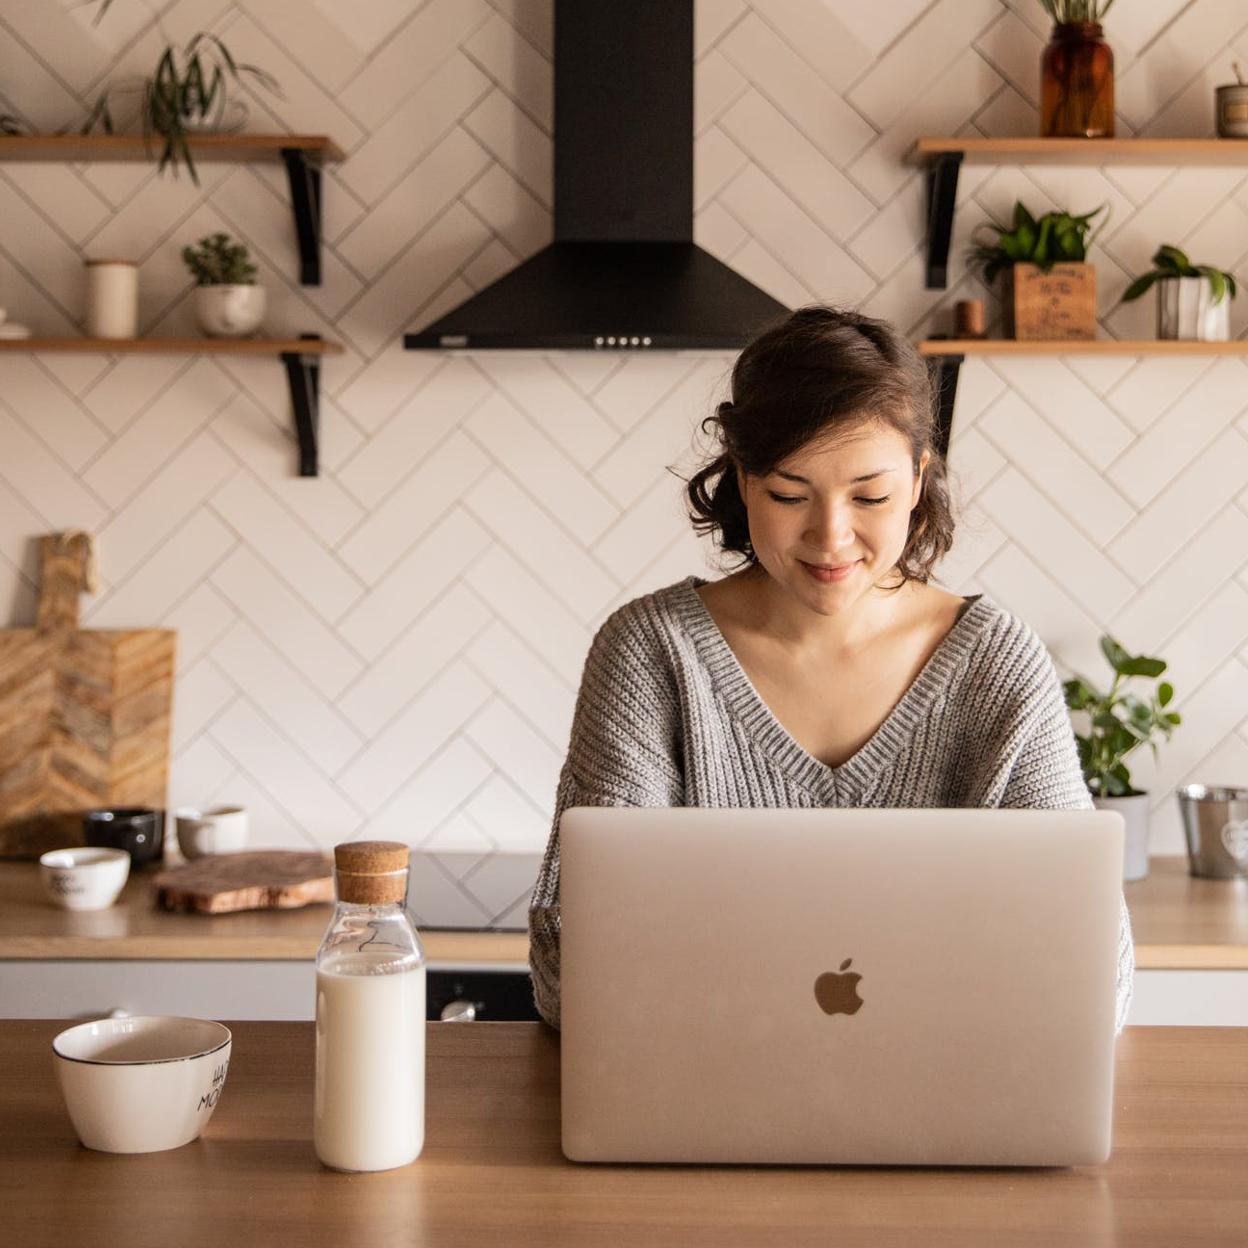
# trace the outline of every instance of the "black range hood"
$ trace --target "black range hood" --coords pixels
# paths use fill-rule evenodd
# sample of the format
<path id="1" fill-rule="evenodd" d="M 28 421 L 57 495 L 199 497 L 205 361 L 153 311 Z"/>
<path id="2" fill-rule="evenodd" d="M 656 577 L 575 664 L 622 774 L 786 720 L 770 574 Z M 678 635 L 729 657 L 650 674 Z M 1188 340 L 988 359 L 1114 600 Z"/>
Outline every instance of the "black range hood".
<path id="1" fill-rule="evenodd" d="M 555 0 L 555 241 L 422 331 L 404 335 L 407 349 L 735 349 L 788 314 L 789 309 L 693 243 L 693 0 Z"/>

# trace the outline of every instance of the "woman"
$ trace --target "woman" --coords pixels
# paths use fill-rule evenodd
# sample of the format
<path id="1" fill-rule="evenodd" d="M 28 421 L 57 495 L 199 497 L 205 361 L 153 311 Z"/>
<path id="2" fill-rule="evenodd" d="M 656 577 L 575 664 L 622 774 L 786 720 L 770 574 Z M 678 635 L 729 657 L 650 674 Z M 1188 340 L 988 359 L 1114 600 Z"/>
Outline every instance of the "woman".
<path id="1" fill-rule="evenodd" d="M 745 347 L 732 372 L 731 397 L 713 418 L 722 452 L 687 483 L 694 525 L 744 560 L 737 572 L 711 584 L 693 576 L 624 605 L 610 616 L 592 640 L 556 798 L 554 826 L 530 904 L 530 953 L 536 1006 L 548 1024 L 559 1026 L 559 818 L 569 806 L 966 807 L 1089 808 L 1071 726 L 1053 663 L 1034 631 L 982 595 L 958 597 L 929 583 L 932 566 L 950 549 L 953 529 L 944 465 L 932 446 L 931 392 L 926 367 L 912 346 L 884 322 L 849 312 L 809 306 Z M 1115 1032 L 1121 1031 L 1130 1001 L 1134 960 L 1126 904 L 1122 905 Z"/>

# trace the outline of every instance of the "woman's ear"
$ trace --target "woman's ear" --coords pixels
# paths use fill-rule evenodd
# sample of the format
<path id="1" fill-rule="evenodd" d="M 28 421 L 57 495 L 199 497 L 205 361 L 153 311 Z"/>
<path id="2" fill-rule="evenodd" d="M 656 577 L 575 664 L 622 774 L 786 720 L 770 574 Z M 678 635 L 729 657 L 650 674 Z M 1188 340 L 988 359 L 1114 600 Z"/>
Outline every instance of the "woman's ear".
<path id="1" fill-rule="evenodd" d="M 917 506 L 922 493 L 923 480 L 931 459 L 931 451 L 925 449 L 920 459 L 916 475 L 912 498 L 911 511 Z"/>

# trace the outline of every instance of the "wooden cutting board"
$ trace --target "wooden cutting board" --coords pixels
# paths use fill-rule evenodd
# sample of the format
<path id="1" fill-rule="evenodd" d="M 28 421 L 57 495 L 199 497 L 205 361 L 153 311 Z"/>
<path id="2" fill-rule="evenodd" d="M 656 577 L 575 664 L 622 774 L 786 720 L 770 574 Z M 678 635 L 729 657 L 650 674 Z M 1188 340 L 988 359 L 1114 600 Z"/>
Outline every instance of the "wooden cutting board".
<path id="1" fill-rule="evenodd" d="M 158 905 L 166 909 L 212 914 L 255 909 L 290 909 L 317 902 L 332 901 L 334 897 L 332 860 L 318 853 L 290 851 L 255 851 L 208 856 L 158 874 L 153 881 Z"/>
<path id="2" fill-rule="evenodd" d="M 88 582 L 90 538 L 84 533 L 46 535 L 40 542 L 41 578 L 36 627 L 0 630 L 0 857 L 36 857 L 47 849 L 83 844 L 82 812 L 93 807 L 133 805 L 163 808 L 166 803 L 176 633 L 166 629 L 88 630 L 78 628 L 79 595 Z"/>

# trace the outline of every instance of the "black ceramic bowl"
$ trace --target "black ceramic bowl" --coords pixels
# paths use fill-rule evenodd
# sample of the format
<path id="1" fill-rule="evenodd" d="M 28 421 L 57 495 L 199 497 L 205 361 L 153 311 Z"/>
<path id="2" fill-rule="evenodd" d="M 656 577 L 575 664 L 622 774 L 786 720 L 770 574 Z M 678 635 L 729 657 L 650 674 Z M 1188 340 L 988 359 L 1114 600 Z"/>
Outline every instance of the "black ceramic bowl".
<path id="1" fill-rule="evenodd" d="M 123 849 L 130 853 L 133 867 L 139 867 L 162 857 L 164 825 L 163 812 L 152 808 L 138 807 L 118 807 L 88 810 L 83 820 L 86 845 Z"/>

